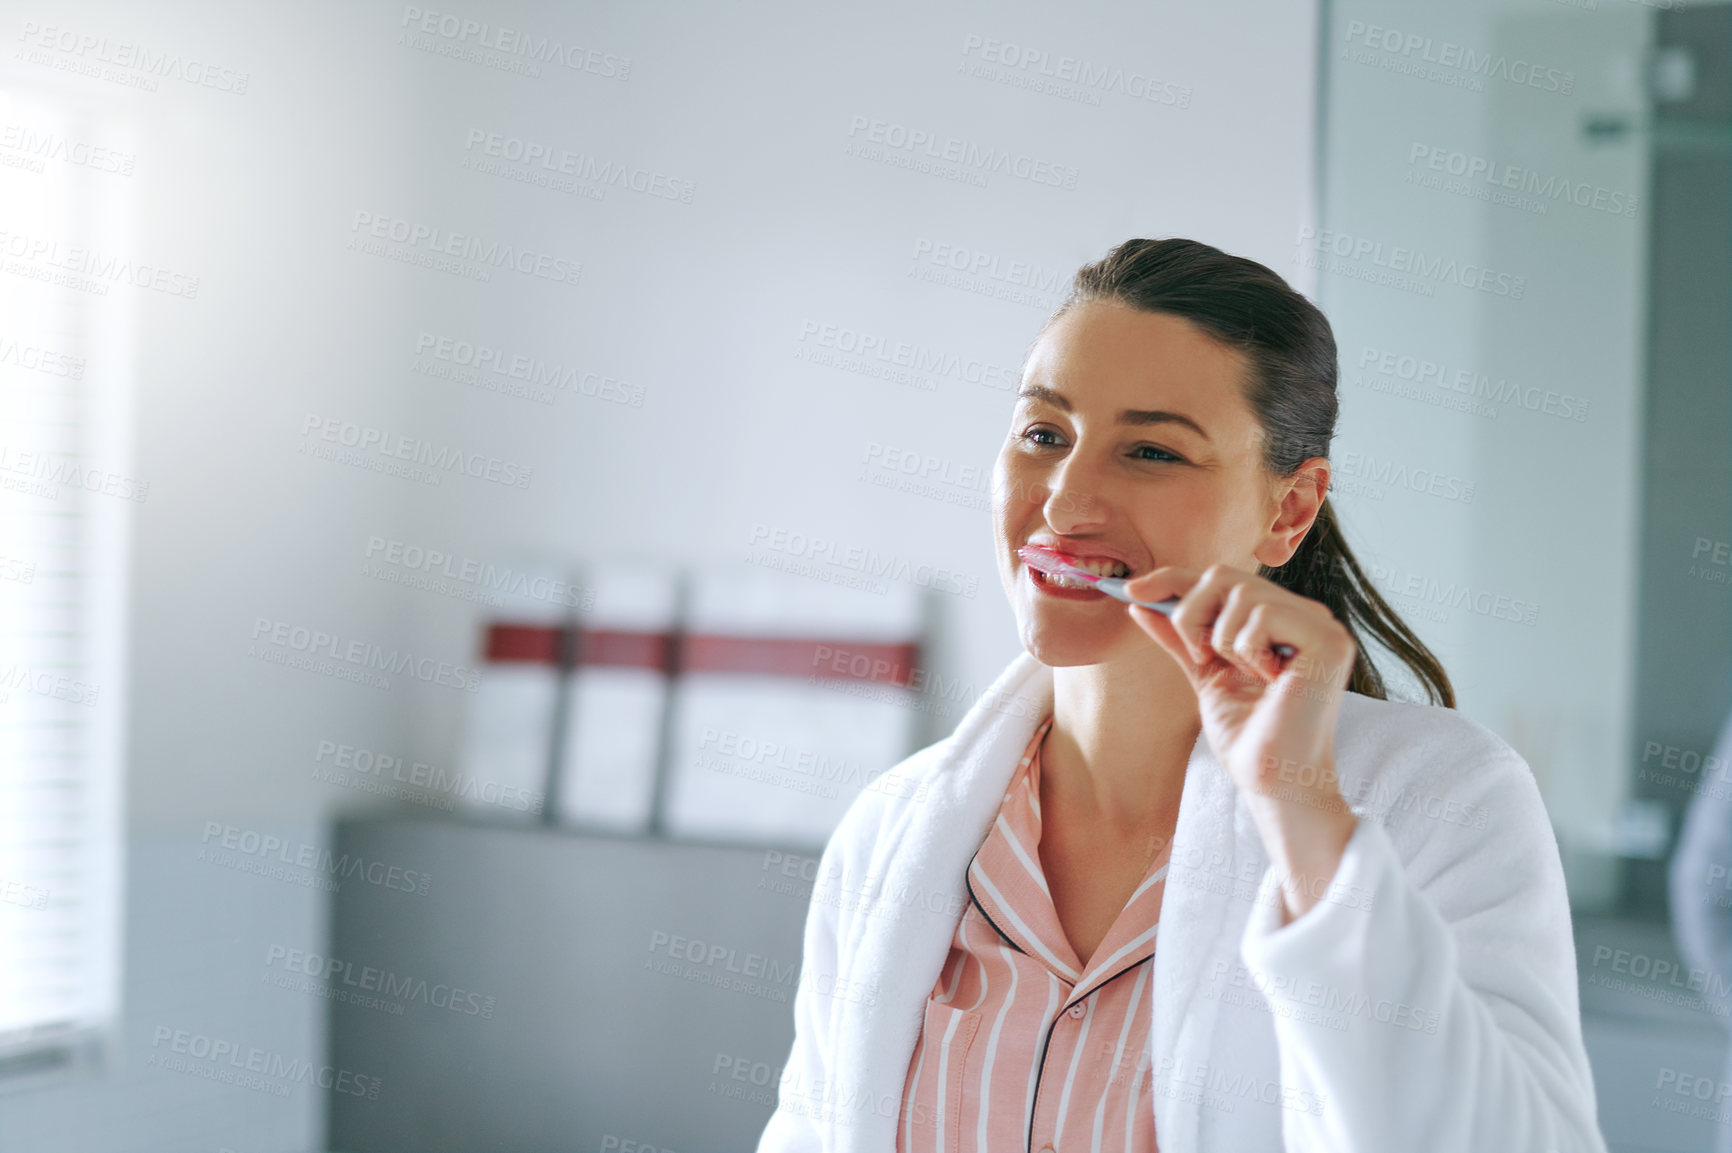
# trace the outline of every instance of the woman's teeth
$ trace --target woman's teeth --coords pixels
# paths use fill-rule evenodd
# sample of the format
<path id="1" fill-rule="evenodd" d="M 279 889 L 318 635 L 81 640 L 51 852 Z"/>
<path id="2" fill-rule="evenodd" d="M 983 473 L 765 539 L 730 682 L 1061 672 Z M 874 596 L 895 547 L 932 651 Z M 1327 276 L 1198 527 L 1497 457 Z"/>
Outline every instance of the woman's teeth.
<path id="1" fill-rule="evenodd" d="M 1107 559 L 1095 560 L 1067 559 L 1063 562 L 1071 567 L 1091 573 L 1098 577 L 1121 577 L 1130 575 L 1130 568 L 1121 562 Z M 1045 581 L 1057 587 L 1073 589 L 1093 589 L 1097 587 L 1094 582 L 1083 578 L 1038 570 Z"/>
<path id="2" fill-rule="evenodd" d="M 1109 559 L 1095 560 L 1086 560 L 1070 559 L 1066 563 L 1075 568 L 1079 568 L 1102 577 L 1118 577 L 1128 575 L 1130 571 L 1129 567 L 1121 562 Z"/>

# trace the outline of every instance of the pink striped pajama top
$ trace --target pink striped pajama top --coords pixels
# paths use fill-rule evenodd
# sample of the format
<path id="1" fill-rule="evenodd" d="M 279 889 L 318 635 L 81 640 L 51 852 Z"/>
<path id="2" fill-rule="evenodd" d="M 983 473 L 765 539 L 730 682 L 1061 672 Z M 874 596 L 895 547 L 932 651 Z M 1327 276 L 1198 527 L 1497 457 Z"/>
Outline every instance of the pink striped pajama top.
<path id="1" fill-rule="evenodd" d="M 997 818 L 971 863 L 966 877 L 972 898 L 954 935 L 949 955 L 926 1005 L 923 1027 L 909 1065 L 898 1129 L 897 1153 L 1081 1153 L 1155 1153 L 1148 1047 L 1154 943 L 1170 846 L 1164 846 L 1086 966 L 1078 960 L 1060 925 L 1040 864 L 1040 748 L 1053 719 L 1049 716 L 1038 726 L 1007 789 Z"/>

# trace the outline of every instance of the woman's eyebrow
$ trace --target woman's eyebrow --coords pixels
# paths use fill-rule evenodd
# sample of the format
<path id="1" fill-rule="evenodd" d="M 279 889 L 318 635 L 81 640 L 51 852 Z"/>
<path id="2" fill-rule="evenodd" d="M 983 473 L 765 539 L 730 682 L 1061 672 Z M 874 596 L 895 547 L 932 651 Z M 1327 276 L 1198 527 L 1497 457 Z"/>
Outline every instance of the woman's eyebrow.
<path id="1" fill-rule="evenodd" d="M 1179 413 L 1163 410 L 1125 410 L 1118 415 L 1117 423 L 1131 425 L 1180 424 L 1193 430 L 1207 442 L 1209 438 L 1205 430 L 1189 417 Z"/>
<path id="2" fill-rule="evenodd" d="M 1117 417 L 1117 424 L 1134 426 L 1164 424 L 1177 424 L 1190 428 L 1205 440 L 1209 440 L 1207 432 L 1191 418 L 1183 414 L 1166 410 L 1124 410 Z M 1066 412 L 1072 411 L 1072 405 L 1062 394 L 1053 389 L 1037 385 L 1026 385 L 1018 392 L 1018 399 L 1040 400 Z"/>
<path id="3" fill-rule="evenodd" d="M 1068 399 L 1055 390 L 1039 385 L 1024 385 L 1017 394 L 1018 399 L 1025 399 L 1042 401 L 1067 412 L 1071 411 L 1072 407 Z"/>

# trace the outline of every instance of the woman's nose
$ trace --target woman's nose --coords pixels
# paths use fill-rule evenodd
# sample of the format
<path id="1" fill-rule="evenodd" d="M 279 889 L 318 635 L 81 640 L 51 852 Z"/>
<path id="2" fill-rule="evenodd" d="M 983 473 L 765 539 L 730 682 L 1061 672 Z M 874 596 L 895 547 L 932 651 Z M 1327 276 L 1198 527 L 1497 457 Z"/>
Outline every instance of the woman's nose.
<path id="1" fill-rule="evenodd" d="M 1102 495 L 1098 476 L 1093 468 L 1077 454 L 1073 454 L 1047 477 L 1050 485 L 1043 507 L 1046 523 L 1057 533 L 1068 534 L 1086 529 L 1104 521 L 1107 505 Z"/>

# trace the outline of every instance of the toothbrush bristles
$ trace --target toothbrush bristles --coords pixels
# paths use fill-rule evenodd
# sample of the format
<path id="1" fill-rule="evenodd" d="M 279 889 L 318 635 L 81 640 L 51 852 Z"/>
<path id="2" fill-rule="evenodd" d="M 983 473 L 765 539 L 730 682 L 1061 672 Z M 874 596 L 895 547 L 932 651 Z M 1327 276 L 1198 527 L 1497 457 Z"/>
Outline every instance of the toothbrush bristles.
<path id="1" fill-rule="evenodd" d="M 1064 560 L 1050 550 L 1038 546 L 1026 545 L 1018 548 L 1018 555 L 1030 566 L 1050 575 L 1068 576 L 1097 583 L 1103 579 L 1101 574 L 1094 573 Z"/>

